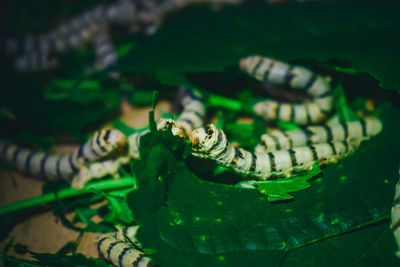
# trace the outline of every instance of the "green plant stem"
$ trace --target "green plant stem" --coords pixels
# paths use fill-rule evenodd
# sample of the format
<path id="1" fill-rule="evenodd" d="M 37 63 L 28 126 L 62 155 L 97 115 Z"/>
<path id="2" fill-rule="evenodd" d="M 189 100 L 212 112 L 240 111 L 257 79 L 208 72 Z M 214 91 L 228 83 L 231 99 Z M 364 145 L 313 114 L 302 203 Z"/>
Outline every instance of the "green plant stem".
<path id="1" fill-rule="evenodd" d="M 253 110 L 249 107 L 245 106 L 239 101 L 229 98 L 209 93 L 207 93 L 207 106 L 215 108 L 222 108 L 234 111 L 238 111 L 243 112 L 250 114 L 254 114 Z"/>
<path id="2" fill-rule="evenodd" d="M 66 199 L 78 196 L 85 195 L 93 193 L 92 189 L 99 191 L 106 191 L 132 187 L 135 185 L 135 180 L 131 178 L 121 178 L 119 179 L 115 179 L 96 182 L 89 185 L 80 190 L 72 188 L 64 189 L 58 191 L 57 194 L 58 199 Z M 55 201 L 56 199 L 56 193 L 48 193 L 41 196 L 28 199 L 6 205 L 0 207 L 0 216 L 13 212 L 18 211 L 36 206 Z"/>

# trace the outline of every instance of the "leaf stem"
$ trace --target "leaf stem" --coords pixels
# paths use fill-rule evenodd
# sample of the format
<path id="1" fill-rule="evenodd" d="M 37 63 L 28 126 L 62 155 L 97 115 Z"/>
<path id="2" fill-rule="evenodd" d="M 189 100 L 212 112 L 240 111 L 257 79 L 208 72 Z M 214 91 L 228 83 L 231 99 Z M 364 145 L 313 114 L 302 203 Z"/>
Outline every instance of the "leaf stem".
<path id="1" fill-rule="evenodd" d="M 222 108 L 234 111 L 238 111 L 243 112 L 250 114 L 254 114 L 254 111 L 250 108 L 244 105 L 239 101 L 226 97 L 210 93 L 207 93 L 207 106 L 209 107 L 218 108 Z"/>
<path id="2" fill-rule="evenodd" d="M 93 190 L 102 191 L 106 191 L 126 188 L 135 186 L 135 180 L 131 178 L 121 178 L 116 180 L 114 179 L 110 179 L 93 183 L 88 185 L 80 190 L 72 188 L 63 189 L 57 192 L 58 199 L 66 199 L 74 197 L 79 196 L 85 195 L 93 193 Z M 56 194 L 52 192 L 40 196 L 24 200 L 6 205 L 0 207 L 0 216 L 13 212 L 52 202 L 56 200 Z"/>

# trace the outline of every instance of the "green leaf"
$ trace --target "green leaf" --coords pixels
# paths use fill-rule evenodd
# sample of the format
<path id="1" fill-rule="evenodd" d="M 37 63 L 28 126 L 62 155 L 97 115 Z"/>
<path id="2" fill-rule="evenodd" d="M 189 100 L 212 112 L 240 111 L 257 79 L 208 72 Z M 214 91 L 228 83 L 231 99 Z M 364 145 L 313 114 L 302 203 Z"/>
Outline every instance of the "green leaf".
<path id="1" fill-rule="evenodd" d="M 221 72 L 237 68 L 239 58 L 251 54 L 259 54 L 289 61 L 306 62 L 335 71 L 349 74 L 368 73 L 378 80 L 383 88 L 399 89 L 400 81 L 396 71 L 396 63 L 400 58 L 400 54 L 397 48 L 400 41 L 398 33 L 400 26 L 397 19 L 397 10 L 400 5 L 396 2 L 382 4 L 377 2 L 353 3 L 336 2 L 322 3 L 298 3 L 270 6 L 260 1 L 256 3 L 249 2 L 233 7 L 226 7 L 220 11 L 214 13 L 204 9 L 189 9 L 168 18 L 156 34 L 150 38 L 134 35 L 121 44 L 135 42 L 136 48 L 119 61 L 122 72 L 149 73 L 169 73 L 169 82 L 173 73 L 180 77 L 182 73 Z"/>
<path id="2" fill-rule="evenodd" d="M 199 179 L 187 167 L 180 150 L 172 149 L 183 145 L 182 140 L 170 138 L 168 133 L 151 132 L 143 138 L 141 145 L 143 149 L 142 158 L 135 164 L 134 169 L 137 176 L 138 189 L 128 195 L 128 203 L 135 219 L 140 226 L 137 237 L 144 247 L 156 252 L 151 256 L 155 263 L 165 266 L 230 266 L 255 265 L 266 261 L 272 266 L 302 266 L 303 258 L 296 256 L 292 259 L 284 255 L 296 255 L 304 248 L 314 247 L 313 253 L 325 253 L 325 257 L 316 258 L 313 264 L 318 265 L 327 262 L 337 265 L 343 264 L 341 257 L 347 262 L 354 259 L 351 255 L 362 255 L 368 246 L 344 246 L 347 243 L 340 238 L 356 232 L 369 244 L 374 240 L 366 229 L 371 229 L 374 225 L 387 223 L 393 195 L 393 188 L 398 179 L 398 164 L 400 157 L 399 126 L 396 122 L 400 111 L 384 101 L 379 108 L 382 113 L 384 129 L 380 135 L 363 144 L 357 152 L 335 164 L 330 165 L 322 169 L 322 178 L 311 182 L 312 187 L 293 193 L 294 199 L 271 204 L 268 199 L 256 190 L 242 189 L 227 185 L 217 184 Z M 301 177 L 298 184 L 289 184 L 292 189 L 287 191 L 302 189 L 309 186 Z M 285 198 L 282 188 L 268 188 L 278 192 L 279 198 Z M 340 257 L 335 253 L 346 253 Z M 331 246 L 338 246 L 337 251 Z"/>
<path id="3" fill-rule="evenodd" d="M 310 171 L 302 175 L 297 175 L 293 177 L 289 178 L 285 178 L 268 181 L 256 182 L 252 183 L 257 189 L 261 193 L 268 196 L 268 201 L 275 201 L 292 199 L 294 197 L 287 193 L 303 190 L 308 188 L 312 185 L 307 181 L 321 173 L 321 169 L 319 167 L 317 162 Z"/>

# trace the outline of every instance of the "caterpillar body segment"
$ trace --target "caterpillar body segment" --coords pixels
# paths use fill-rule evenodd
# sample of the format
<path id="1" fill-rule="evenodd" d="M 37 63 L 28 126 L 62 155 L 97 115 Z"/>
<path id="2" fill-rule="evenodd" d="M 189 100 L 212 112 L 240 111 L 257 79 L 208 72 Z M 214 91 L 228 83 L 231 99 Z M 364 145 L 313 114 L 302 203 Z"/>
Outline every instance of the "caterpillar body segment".
<path id="1" fill-rule="evenodd" d="M 41 53 L 31 52 L 33 53 L 28 53 L 23 56 L 17 57 L 14 62 L 14 66 L 18 71 L 25 72 L 29 72 L 42 71 L 47 70 L 54 67 L 58 65 L 58 60 L 54 57 L 49 55 L 49 53 L 45 52 Z"/>
<path id="2" fill-rule="evenodd" d="M 77 153 L 77 157 L 85 163 L 96 161 L 112 155 L 113 154 L 121 154 L 126 149 L 127 143 L 127 138 L 123 133 L 118 130 L 106 128 L 101 130 L 94 133 L 93 137 L 88 140 L 85 144 L 81 145 Z"/>
<path id="3" fill-rule="evenodd" d="M 139 158 L 140 139 L 141 137 L 151 131 L 147 130 L 144 130 L 144 131 L 137 132 L 129 136 L 128 137 L 129 151 L 129 155 L 133 158 Z"/>
<path id="4" fill-rule="evenodd" d="M 397 184 L 396 183 L 395 194 L 393 204 L 391 211 L 391 228 L 393 232 L 398 248 L 396 252 L 396 256 L 400 258 L 400 179 Z M 400 168 L 399 171 L 400 173 Z"/>
<path id="5" fill-rule="evenodd" d="M 180 115 L 176 121 L 176 127 L 181 128 L 186 137 L 195 129 L 203 125 L 204 123 L 204 118 L 206 114 L 206 110 L 204 102 L 202 96 L 199 92 L 195 91 L 191 91 L 183 87 L 179 89 L 178 96 L 179 100 L 183 107 L 183 109 Z"/>
<path id="6" fill-rule="evenodd" d="M 95 240 L 99 253 L 104 256 L 105 259 L 109 261 L 115 266 L 121 267 L 136 266 L 141 267 L 150 266 L 150 258 L 145 255 L 144 253 L 139 250 L 133 245 L 125 240 L 125 238 L 122 240 L 118 238 L 118 233 L 110 233 L 106 234 L 102 234 Z"/>
<path id="7" fill-rule="evenodd" d="M 299 66 L 291 65 L 265 57 L 255 56 L 252 56 L 241 59 L 240 64 L 240 68 L 254 78 L 262 82 L 267 81 L 272 83 L 286 86 L 295 89 L 304 91 L 310 95 L 312 99 L 299 104 L 291 103 L 283 103 L 273 100 L 264 101 L 257 103 L 254 107 L 254 111 L 265 119 L 270 120 L 278 119 L 284 121 L 291 121 L 301 125 L 312 124 L 318 123 L 326 119 L 333 108 L 333 97 L 331 93 L 331 87 L 328 81 L 323 77 L 314 73 L 307 69 Z"/>
<path id="8" fill-rule="evenodd" d="M 320 126 L 311 126 L 301 129 L 287 131 L 275 130 L 267 134 L 262 135 L 260 144 L 258 144 L 255 151 L 259 153 L 275 151 L 285 149 L 290 149 L 296 147 L 322 143 L 343 141 L 350 140 L 364 140 L 376 135 L 382 130 L 382 122 L 377 118 L 372 116 L 363 118 L 358 121 L 352 121 L 344 123 L 337 122 Z"/>
<path id="9" fill-rule="evenodd" d="M 99 66 L 101 70 L 107 69 L 112 66 L 116 65 L 118 60 L 118 56 L 116 52 L 114 47 L 105 31 L 99 31 L 95 36 L 93 41 L 96 55 Z"/>
<path id="10" fill-rule="evenodd" d="M 109 159 L 91 163 L 86 166 L 82 166 L 77 174 L 73 176 L 71 183 L 71 187 L 79 189 L 83 188 L 87 182 L 91 180 L 105 177 L 107 175 L 111 175 L 115 178 L 119 178 L 119 174 L 118 171 L 121 166 L 128 163 L 130 159 L 130 157 L 126 155 L 122 155 L 114 159 Z"/>
<path id="11" fill-rule="evenodd" d="M 66 155 L 52 154 L 23 148 L 7 142 L 0 141 L 0 158 L 11 164 L 15 165 L 17 169 L 36 175 L 54 179 L 63 179 L 69 181 L 79 172 L 82 166 L 114 154 L 122 153 L 126 145 L 126 138 L 122 133 L 117 130 L 103 129 L 94 134 L 93 137 L 74 151 Z"/>
<path id="12" fill-rule="evenodd" d="M 354 150 L 354 146 L 347 141 L 341 142 L 325 143 L 306 146 L 266 153 L 253 153 L 240 148 L 235 147 L 228 142 L 225 133 L 212 124 L 210 124 L 193 131 L 190 136 L 190 140 L 192 144 L 193 156 L 215 160 L 218 164 L 230 168 L 234 171 L 244 176 L 250 176 L 259 179 L 264 180 L 268 178 L 272 175 L 287 175 L 291 172 L 305 170 L 312 166 L 314 162 L 318 160 L 322 164 L 336 161 Z"/>

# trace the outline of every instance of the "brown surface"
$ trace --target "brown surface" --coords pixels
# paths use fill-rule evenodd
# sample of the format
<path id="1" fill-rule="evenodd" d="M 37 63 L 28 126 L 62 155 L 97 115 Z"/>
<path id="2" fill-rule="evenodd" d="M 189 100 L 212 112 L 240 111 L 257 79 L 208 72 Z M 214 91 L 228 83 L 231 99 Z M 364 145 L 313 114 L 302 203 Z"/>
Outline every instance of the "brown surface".
<path id="1" fill-rule="evenodd" d="M 37 252 L 45 252 L 54 253 L 64 246 L 67 242 L 76 240 L 79 233 L 63 226 L 58 218 L 50 211 L 44 211 L 21 222 L 15 225 L 9 233 L 8 238 L 0 243 L 0 251 L 9 240 L 13 237 L 13 244 L 20 244 L 25 245 L 31 250 Z M 17 172 L 17 171 L 0 168 L 0 205 L 3 205 L 41 195 L 41 190 L 43 182 L 38 179 Z M 148 123 L 148 113 L 151 108 L 137 108 L 124 103 L 122 107 L 123 114 L 120 119 L 128 125 L 137 128 L 145 127 Z M 81 253 L 88 257 L 98 257 L 98 253 L 93 241 L 97 235 L 93 233 L 85 233 L 82 237 L 78 245 L 77 252 Z M 160 117 L 160 113 L 170 112 L 171 106 L 168 102 L 160 101 L 156 108 L 156 119 Z M 51 149 L 52 151 L 63 152 L 71 151 L 73 147 L 56 147 Z M 7 255 L 30 259 L 29 255 L 25 255 L 17 254 L 12 248 Z M 66 215 L 68 219 L 73 219 L 74 213 L 72 212 Z"/>

